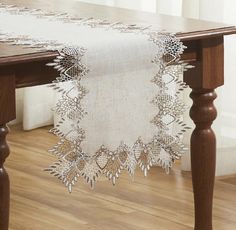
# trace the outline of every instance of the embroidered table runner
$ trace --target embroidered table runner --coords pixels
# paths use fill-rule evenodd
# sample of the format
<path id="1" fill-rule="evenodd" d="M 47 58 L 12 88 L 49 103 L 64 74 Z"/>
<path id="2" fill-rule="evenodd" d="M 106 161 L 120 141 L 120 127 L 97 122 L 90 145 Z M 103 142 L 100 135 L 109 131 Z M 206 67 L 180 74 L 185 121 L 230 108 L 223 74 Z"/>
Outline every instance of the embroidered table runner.
<path id="1" fill-rule="evenodd" d="M 73 184 L 82 176 L 93 189 L 96 180 L 102 175 L 106 176 L 114 185 L 122 170 L 127 170 L 132 177 L 136 168 L 140 167 L 145 176 L 152 165 L 162 166 L 168 173 L 174 161 L 180 158 L 186 149 L 181 141 L 181 137 L 188 128 L 181 118 L 186 108 L 179 94 L 187 86 L 181 81 L 182 72 L 193 67 L 180 61 L 180 56 L 185 48 L 173 33 L 162 31 L 154 31 L 150 25 L 130 25 L 119 22 L 110 22 L 105 19 L 71 17 L 67 14 L 60 14 L 0 4 L 0 41 L 27 47 L 33 47 L 43 50 L 53 50 L 58 51 L 58 56 L 53 62 L 48 64 L 58 71 L 58 78 L 50 85 L 57 93 L 55 105 L 55 126 L 50 131 L 59 137 L 59 142 L 48 151 L 59 159 L 47 169 L 50 173 L 60 179 L 71 193 Z"/>

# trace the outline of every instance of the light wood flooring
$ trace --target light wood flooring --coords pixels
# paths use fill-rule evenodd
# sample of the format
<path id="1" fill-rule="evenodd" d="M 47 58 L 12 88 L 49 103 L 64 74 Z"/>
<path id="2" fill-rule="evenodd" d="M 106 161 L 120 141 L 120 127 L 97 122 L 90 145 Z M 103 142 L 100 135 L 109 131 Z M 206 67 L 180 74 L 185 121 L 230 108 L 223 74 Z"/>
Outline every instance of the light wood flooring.
<path id="1" fill-rule="evenodd" d="M 20 127 L 12 127 L 8 139 L 11 149 L 11 154 L 7 161 L 6 165 L 11 179 L 11 202 L 10 225 L 10 230 L 130 230 L 193 230 L 193 203 L 191 181 L 190 173 L 181 173 L 177 164 L 171 174 L 167 176 L 160 168 L 153 168 L 146 179 L 139 170 L 135 177 L 135 181 L 132 181 L 126 173 L 122 174 L 116 186 L 112 186 L 111 183 L 103 179 L 99 181 L 93 191 L 84 183 L 82 177 L 76 185 L 72 194 L 68 194 L 66 188 L 57 180 L 42 170 L 54 161 L 56 157 L 49 155 L 46 150 L 52 146 L 57 140 L 52 134 L 47 133 L 48 128 L 42 128 L 28 132 L 23 132 Z M 216 182 L 214 205 L 214 230 L 236 230 L 236 176 L 232 176 L 225 178 L 218 178 Z"/>

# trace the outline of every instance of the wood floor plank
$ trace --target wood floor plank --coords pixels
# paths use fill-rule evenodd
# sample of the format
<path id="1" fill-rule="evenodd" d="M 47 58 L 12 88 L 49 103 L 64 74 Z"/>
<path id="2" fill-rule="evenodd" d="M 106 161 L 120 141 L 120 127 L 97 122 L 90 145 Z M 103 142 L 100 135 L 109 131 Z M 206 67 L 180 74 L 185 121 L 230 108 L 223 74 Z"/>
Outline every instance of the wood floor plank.
<path id="1" fill-rule="evenodd" d="M 166 175 L 161 168 L 153 168 L 146 179 L 139 170 L 136 175 L 134 181 L 127 174 L 123 173 L 116 186 L 112 186 L 110 182 L 101 178 L 93 191 L 90 189 L 81 177 L 72 194 L 68 194 L 66 188 L 56 179 L 55 179 L 42 170 L 54 161 L 56 158 L 45 151 L 52 146 L 56 141 L 56 137 L 48 133 L 48 127 L 38 129 L 28 132 L 22 131 L 21 127 L 12 127 L 8 139 L 11 149 L 11 154 L 6 164 L 11 180 L 11 213 L 10 230 L 17 230 L 117 230 L 170 230 L 188 230 L 193 229 L 193 201 L 191 181 L 191 177 L 189 173 L 182 173 L 179 169 L 178 163 L 170 174 Z M 214 202 L 214 220 L 215 230 L 235 230 L 236 222 L 236 184 L 232 182 L 236 177 L 220 178 L 216 181 L 216 186 Z"/>

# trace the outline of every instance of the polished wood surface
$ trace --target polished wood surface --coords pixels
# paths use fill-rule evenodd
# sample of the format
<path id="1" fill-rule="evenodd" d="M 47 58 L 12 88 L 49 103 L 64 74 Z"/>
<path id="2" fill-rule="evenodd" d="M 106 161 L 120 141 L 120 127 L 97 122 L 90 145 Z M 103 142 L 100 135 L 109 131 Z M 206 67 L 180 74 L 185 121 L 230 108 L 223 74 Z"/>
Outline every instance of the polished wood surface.
<path id="1" fill-rule="evenodd" d="M 216 140 L 214 132 L 211 128 L 212 123 L 216 117 L 216 109 L 213 104 L 213 102 L 216 98 L 216 93 L 212 90 L 204 90 L 194 89 L 190 95 L 193 101 L 193 105 L 190 111 L 190 116 L 193 120 L 196 126 L 192 134 L 191 141 L 191 163 L 192 169 L 193 185 L 195 204 L 195 229 L 210 230 L 212 229 L 212 207 L 214 184 L 215 171 L 216 159 Z"/>
<path id="2" fill-rule="evenodd" d="M 9 217 L 9 204 L 10 194 L 9 177 L 4 167 L 4 163 L 10 152 L 9 149 L 8 145 L 6 141 L 6 136 L 8 132 L 8 128 L 4 125 L 2 126 L 0 126 L 0 199 L 1 203 L 0 208 L 0 225 L 1 229 L 7 229 L 8 225 Z"/>
<path id="3" fill-rule="evenodd" d="M 0 111 L 0 124 L 4 124 L 10 121 L 10 120 L 14 120 L 16 118 L 15 97 L 15 90 L 16 86 L 15 79 L 15 75 L 10 71 L 9 73 L 1 72 L 1 69 L 0 72 L 0 106 L 1 104 Z"/>
<path id="4" fill-rule="evenodd" d="M 181 173 L 178 163 L 168 176 L 161 168 L 152 168 L 147 178 L 145 178 L 139 169 L 133 182 L 127 173 L 122 174 L 115 187 L 111 186 L 108 180 L 102 179 L 97 183 L 94 191 L 90 189 L 81 177 L 72 194 L 68 194 L 65 187 L 49 175 L 43 172 L 43 168 L 47 167 L 48 163 L 54 161 L 55 157 L 47 153 L 46 149 L 50 148 L 56 141 L 56 137 L 48 133 L 48 128 L 42 128 L 28 132 L 24 132 L 21 127 L 10 127 L 11 131 L 8 137 L 8 141 L 11 146 L 11 154 L 6 164 L 11 180 L 11 195 L 10 230 L 118 230 L 189 230 L 193 229 L 193 221 L 194 217 L 193 208 L 193 201 L 191 179 L 190 173 Z M 236 190 L 236 176 L 230 177 L 220 178 L 216 180 L 213 217 L 215 230 L 235 230 L 236 222 L 236 202 L 235 198 Z M 229 184 L 227 180 L 231 180 Z"/>
<path id="5" fill-rule="evenodd" d="M 182 17 L 169 16 L 130 10 L 98 5 L 73 1 L 55 0 L 36 0 L 32 1 L 28 0 L 1 0 L 2 3 L 26 7 L 34 9 L 41 9 L 48 11 L 63 13 L 67 13 L 74 17 L 92 17 L 100 19 L 107 19 L 112 22 L 119 22 L 119 21 L 130 24 L 152 25 L 153 29 L 164 30 L 177 33 L 177 36 L 182 40 L 204 39 L 202 38 L 212 37 L 235 33 L 235 26 L 233 26 L 193 19 L 186 19 Z M 20 56 L 12 58 L 14 61 L 23 58 L 24 61 L 27 57 L 24 55 L 27 54 L 35 53 L 36 49 L 25 49 L 21 47 L 12 47 L 5 44 L 0 46 L 0 57 L 7 57 L 8 64 L 11 60 L 8 57 L 18 55 Z M 30 55 L 28 59 L 32 59 Z M 6 60 L 2 59 L 4 63 Z M 1 58 L 0 59 L 0 65 L 1 63 Z M 46 57 L 47 53 L 45 53 Z"/>
<path id="6" fill-rule="evenodd" d="M 4 163 L 10 152 L 8 145 L 6 141 L 6 137 L 8 133 L 8 129 L 5 124 L 10 120 L 15 119 L 15 76 L 12 74 L 8 74 L 3 71 L 0 75 L 0 230 L 7 229 L 8 225 L 9 217 L 9 199 L 10 195 L 9 184 L 9 177 L 4 167 Z"/>
<path id="7" fill-rule="evenodd" d="M 177 32 L 177 35 L 188 47 L 181 59 L 189 62 L 196 67 L 184 73 L 184 80 L 192 89 L 193 106 L 190 114 L 196 126 L 191 139 L 191 153 L 193 173 L 192 181 L 193 181 L 195 209 L 195 230 L 212 230 L 212 204 L 214 184 L 215 165 L 216 145 L 214 133 L 211 128 L 211 124 L 216 116 L 216 111 L 213 105 L 213 101 L 215 97 L 214 89 L 224 84 L 224 78 L 223 74 L 224 70 L 224 42 L 223 37 L 226 35 L 236 33 L 235 27 L 195 20 L 190 20 L 176 17 L 164 16 L 158 16 L 154 14 L 142 13 L 134 11 L 118 9 L 93 5 L 57 0 L 45 1 L 47 0 L 36 0 L 32 1 L 26 0 L 17 1 L 9 0 L 2 0 L 2 2 L 24 6 L 61 12 L 67 12 L 73 16 L 101 18 L 106 18 L 112 21 L 122 21 L 126 23 L 152 24 L 154 28 Z M 8 230 L 8 205 L 9 190 L 8 178 L 3 168 L 3 164 L 8 154 L 5 138 L 6 134 L 6 123 L 15 118 L 15 88 L 49 83 L 57 76 L 55 71 L 51 68 L 45 66 L 45 64 L 53 59 L 57 53 L 55 52 L 39 52 L 35 50 L 1 44 L 0 47 L 0 108 L 0 143 L 2 143 L 2 148 L 0 148 L 1 169 L 0 186 L 1 190 L 0 203 L 0 230 Z M 149 199 L 148 194 L 144 196 L 141 210 L 146 210 L 146 203 Z M 165 216 L 161 215 L 163 225 L 163 229 L 178 229 L 174 227 L 164 226 Z M 96 218 L 97 212 L 86 212 L 86 216 Z M 142 225 L 141 216 L 137 220 L 138 225 Z M 150 229 L 160 229 L 154 223 Z M 171 206 L 175 212 L 178 206 Z M 88 197 L 86 202 L 90 202 L 91 197 Z M 120 218 L 115 224 L 119 225 Z M 28 160 L 25 165 L 29 165 Z M 23 200 L 27 203 L 27 199 Z"/>
<path id="8" fill-rule="evenodd" d="M 214 132 L 211 128 L 212 123 L 216 119 L 217 113 L 213 103 L 216 98 L 215 88 L 216 88 L 224 84 L 224 45 L 223 36 L 212 39 L 208 38 L 200 41 L 199 46 L 200 50 L 199 57 L 200 62 L 196 62 L 196 67 L 194 70 L 190 71 L 184 75 L 184 80 L 192 89 L 190 96 L 193 100 L 193 104 L 190 110 L 190 116 L 196 126 L 191 137 L 191 157 L 192 175 L 195 206 L 195 230 L 212 230 L 212 206 L 214 186 L 216 155 L 216 140 Z"/>

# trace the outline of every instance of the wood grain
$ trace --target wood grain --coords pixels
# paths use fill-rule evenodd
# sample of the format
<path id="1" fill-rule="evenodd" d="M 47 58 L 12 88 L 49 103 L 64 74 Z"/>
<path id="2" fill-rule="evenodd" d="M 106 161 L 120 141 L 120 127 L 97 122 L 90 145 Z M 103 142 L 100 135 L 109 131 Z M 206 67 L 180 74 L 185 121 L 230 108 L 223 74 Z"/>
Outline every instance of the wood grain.
<path id="1" fill-rule="evenodd" d="M 215 177 L 216 153 L 216 140 L 214 132 L 211 128 L 212 123 L 216 118 L 217 113 L 213 103 L 216 97 L 216 93 L 212 90 L 201 90 L 193 89 L 193 90 L 190 96 L 193 101 L 193 105 L 190 111 L 190 116 L 194 122 L 196 126 L 192 134 L 191 139 L 191 161 L 193 182 L 193 186 L 195 205 L 195 230 L 212 230 L 212 212 L 214 183 Z"/>
<path id="2" fill-rule="evenodd" d="M 47 229 L 54 230 L 135 230 L 165 230 L 169 229 L 174 230 L 189 230 L 193 229 L 193 218 L 194 220 L 191 178 L 189 173 L 181 173 L 178 163 L 170 175 L 166 175 L 161 168 L 152 168 L 150 174 L 146 179 L 142 174 L 138 169 L 134 181 L 126 174 L 122 174 L 118 182 L 117 186 L 113 187 L 107 180 L 101 180 L 97 183 L 94 191 L 90 190 L 81 177 L 74 191 L 71 195 L 67 193 L 66 188 L 54 178 L 43 172 L 43 168 L 47 167 L 55 158 L 45 151 L 54 144 L 56 139 L 54 135 L 47 133 L 49 128 L 43 128 L 24 133 L 20 127 L 11 127 L 11 132 L 8 139 L 11 146 L 12 153 L 7 162 L 7 167 L 12 181 L 11 194 L 11 211 L 10 230 L 43 230 Z M 234 230 L 236 225 L 236 203 L 235 198 L 236 190 L 236 186 L 217 180 L 216 185 L 214 204 L 214 230 Z"/>
<path id="3" fill-rule="evenodd" d="M 2 71 L 0 68 L 0 125 L 6 124 L 8 122 L 15 119 L 16 114 L 15 109 L 15 87 L 16 89 L 15 81 L 15 77 L 13 73 L 9 73 L 9 71 Z"/>
<path id="4" fill-rule="evenodd" d="M 216 112 L 213 106 L 213 101 L 215 97 L 214 89 L 222 85 L 224 81 L 223 70 L 224 61 L 223 56 L 223 35 L 236 33 L 235 26 L 228 26 L 209 22 L 166 16 L 93 5 L 59 0 L 36 0 L 32 1 L 26 0 L 17 1 L 13 0 L 2 0 L 1 2 L 50 11 L 67 12 L 72 16 L 103 18 L 116 22 L 144 24 L 153 25 L 153 28 L 176 32 L 178 37 L 189 47 L 181 59 L 192 62 L 196 67 L 185 73 L 184 80 L 193 90 L 192 96 L 193 102 L 193 107 L 191 111 L 191 117 L 196 124 L 196 128 L 192 136 L 192 144 L 191 148 L 192 156 L 193 178 L 195 205 L 195 230 L 212 230 L 212 205 L 214 182 L 214 173 L 216 148 L 214 134 L 210 127 L 215 117 Z M 106 229 L 127 229 L 127 223 L 130 229 L 156 229 L 158 223 L 158 229 L 192 229 L 192 207 L 183 205 L 180 200 L 184 200 L 185 196 L 179 196 L 178 183 L 174 183 L 178 190 L 168 185 L 170 190 L 159 187 L 155 184 L 150 192 L 143 184 L 132 187 L 128 195 L 122 190 L 113 190 L 105 186 L 100 193 L 86 193 L 86 197 L 78 197 L 71 203 L 65 206 L 64 200 L 59 196 L 61 210 L 67 209 L 65 213 L 59 214 L 55 208 L 58 204 L 52 201 L 60 192 L 56 187 L 50 188 L 50 184 L 29 173 L 31 154 L 40 152 L 36 146 L 43 147 L 38 136 L 32 144 L 29 137 L 28 142 L 23 142 L 28 138 L 22 137 L 15 141 L 17 151 L 22 151 L 17 146 L 17 141 L 25 143 L 21 146 L 25 151 L 20 158 L 16 159 L 14 163 L 21 162 L 18 166 L 23 173 L 20 178 L 25 178 L 24 180 L 14 181 L 13 183 L 20 184 L 13 200 L 19 206 L 13 207 L 13 212 L 20 210 L 21 216 L 17 217 L 17 223 L 13 227 L 21 230 L 32 229 L 53 229 L 56 224 L 58 229 L 83 229 L 97 229 L 98 225 Z M 0 106 L 1 127 L 5 128 L 5 123 L 15 117 L 15 92 L 12 88 L 30 86 L 48 83 L 55 78 L 55 71 L 45 67 L 45 63 L 54 58 L 57 53 L 47 52 L 42 53 L 36 50 L 0 44 L 0 87 L 1 91 Z M 3 193 L 1 202 L 7 200 L 9 186 L 4 179 L 0 181 Z M 58 224 L 58 215 L 60 220 L 65 220 L 64 215 L 69 211 L 69 219 L 75 220 L 75 225 L 70 225 L 71 221 L 67 221 L 68 225 Z M 54 210 L 51 222 L 46 217 L 42 220 L 41 215 L 48 209 Z M 6 212 L 1 220 L 5 222 L 3 230 L 7 230 L 8 217 Z M 34 186 L 30 187 L 28 193 L 24 190 L 29 178 Z M 49 190 L 46 199 L 41 200 L 45 185 Z M 103 205 L 102 212 L 94 207 L 95 201 Z M 4 132 L 0 135 L 0 142 L 6 147 Z M 29 204 L 28 210 L 30 215 L 26 214 L 22 207 L 25 203 Z M 230 222 L 224 222 L 222 229 L 228 229 L 232 226 Z M 113 206 L 106 211 L 111 204 L 104 201 L 110 200 L 114 204 L 118 205 L 118 210 Z M 30 225 L 25 226 L 25 222 L 29 217 L 34 218 Z M 44 221 L 44 228 L 37 228 L 38 221 Z M 227 203 L 228 207 L 224 210 L 230 218 L 233 216 L 226 209 L 232 205 Z M 5 158 L 5 152 L 1 149 L 2 165 Z M 153 197 L 163 190 L 162 194 L 156 201 Z M 111 218 L 110 213 L 112 208 L 116 214 Z M 31 152 L 27 151 L 27 147 L 33 144 Z M 23 166 L 21 159 L 25 159 L 27 167 Z M 75 201 L 81 201 L 79 210 Z M 13 176 L 18 172 L 13 168 Z M 128 188 L 129 182 L 122 184 Z M 37 209 L 42 203 L 42 211 Z M 143 219 L 147 220 L 147 224 L 143 224 Z M 117 191 L 120 197 L 114 196 Z M 230 219 L 234 224 L 235 218 Z M 33 191 L 40 191 L 39 195 Z M 130 224 L 130 217 L 134 218 Z M 39 200 L 34 201 L 37 195 Z M 167 221 L 167 216 L 172 222 Z M 110 225 L 110 219 L 112 219 L 112 225 Z M 134 202 L 135 197 L 139 200 Z M 131 200 L 125 198 L 130 196 Z M 143 188 L 143 193 L 139 190 Z M 122 203 L 117 204 L 117 200 Z M 35 214 L 39 210 L 39 215 Z"/>
<path id="5" fill-rule="evenodd" d="M 3 230 L 8 229 L 9 219 L 9 210 L 10 194 L 9 177 L 4 167 L 4 163 L 10 152 L 9 149 L 8 145 L 6 141 L 6 136 L 8 133 L 8 128 L 4 125 L 0 125 L 0 229 Z"/>
<path id="6" fill-rule="evenodd" d="M 28 0 L 2 0 L 3 3 L 26 7 L 33 9 L 39 9 L 61 13 L 67 13 L 73 17 L 92 17 L 100 19 L 107 19 L 112 22 L 122 22 L 130 24 L 152 25 L 153 29 L 164 30 L 177 33 L 177 36 L 183 41 L 204 39 L 223 35 L 236 33 L 236 27 L 233 25 L 228 25 L 192 19 L 188 19 L 181 17 L 162 15 L 137 11 L 104 6 L 79 2 L 74 1 L 54 0 L 36 0 L 32 1 Z M 39 50 L 13 46 L 13 47 L 3 43 L 0 47 L 0 63 L 1 65 L 1 57 L 13 57 L 13 61 L 16 59 L 26 59 L 28 55 L 39 52 Z M 7 61 L 3 59 L 4 64 Z M 9 58 L 7 62 L 10 62 Z"/>
<path id="7" fill-rule="evenodd" d="M 195 62 L 196 68 L 189 71 L 184 74 L 184 81 L 192 88 L 192 92 L 190 95 L 193 101 L 193 105 L 190 110 L 190 116 L 195 124 L 196 126 L 191 137 L 191 156 L 192 176 L 194 196 L 195 206 L 195 230 L 213 230 L 212 221 L 212 207 L 214 186 L 216 155 L 216 140 L 214 132 L 211 128 L 212 123 L 216 119 L 217 113 L 216 109 L 214 106 L 213 102 L 216 98 L 215 88 L 216 88 L 224 84 L 224 45 L 223 36 L 211 39 L 207 38 L 199 41 L 199 61 Z"/>
<path id="8" fill-rule="evenodd" d="M 15 119 L 15 78 L 14 74 L 10 71 L 0 70 L 0 230 L 8 230 L 9 214 L 9 199 L 10 195 L 9 182 L 9 177 L 4 167 L 4 163 L 10 152 L 8 145 L 6 141 L 6 137 L 8 133 L 8 128 L 6 127 L 6 123 L 14 119 Z"/>

